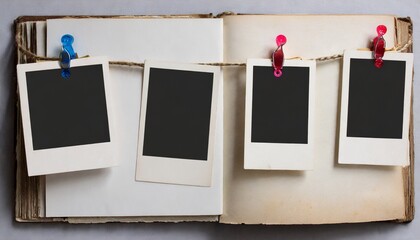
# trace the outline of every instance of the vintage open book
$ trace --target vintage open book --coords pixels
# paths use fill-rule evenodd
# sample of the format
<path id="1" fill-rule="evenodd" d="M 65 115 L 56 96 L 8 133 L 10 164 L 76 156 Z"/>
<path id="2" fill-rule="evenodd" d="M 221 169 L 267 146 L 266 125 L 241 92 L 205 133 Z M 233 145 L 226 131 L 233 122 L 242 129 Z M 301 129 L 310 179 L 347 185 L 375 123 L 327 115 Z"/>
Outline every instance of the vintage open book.
<path id="1" fill-rule="evenodd" d="M 39 56 L 57 57 L 57 39 L 65 33 L 72 33 L 77 39 L 77 50 L 79 55 L 108 56 L 110 60 L 142 62 L 147 59 L 199 63 L 237 63 L 232 66 L 223 66 L 222 89 L 218 111 L 215 154 L 211 187 L 203 187 L 135 182 L 135 170 L 143 68 L 139 67 L 110 66 L 115 113 L 117 123 L 116 132 L 120 143 L 118 151 L 121 165 L 113 168 L 28 178 L 26 165 L 20 109 L 17 102 L 16 160 L 17 165 L 15 218 L 21 222 L 42 222 L 59 221 L 76 223 L 123 222 L 155 222 L 210 221 L 233 224 L 316 224 L 385 221 L 407 222 L 414 218 L 414 170 L 413 123 L 411 114 L 409 134 L 410 144 L 410 165 L 406 167 L 351 165 L 339 165 L 337 159 L 342 59 L 316 63 L 316 85 L 314 168 L 308 171 L 244 170 L 245 64 L 248 58 L 270 58 L 274 42 L 274 36 L 286 32 L 289 40 L 286 50 L 286 57 L 299 57 L 306 59 L 342 54 L 346 50 L 354 50 L 367 47 L 378 24 L 389 26 L 386 38 L 389 47 L 405 43 L 411 38 L 412 24 L 410 18 L 400 18 L 390 15 L 240 15 L 227 13 L 218 15 L 152 16 L 24 16 L 16 20 L 16 42 Z M 18 47 L 18 63 L 34 62 L 34 57 Z"/>

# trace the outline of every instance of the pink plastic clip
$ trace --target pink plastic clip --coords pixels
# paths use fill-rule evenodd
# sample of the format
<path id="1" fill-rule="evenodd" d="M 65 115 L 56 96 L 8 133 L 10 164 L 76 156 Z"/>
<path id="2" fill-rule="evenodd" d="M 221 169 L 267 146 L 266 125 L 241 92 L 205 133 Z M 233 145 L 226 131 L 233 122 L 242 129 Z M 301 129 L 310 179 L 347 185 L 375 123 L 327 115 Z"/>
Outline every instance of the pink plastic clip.
<path id="1" fill-rule="evenodd" d="M 380 68 L 383 66 L 383 58 L 385 51 L 386 43 L 384 37 L 383 39 L 383 35 L 387 32 L 387 30 L 386 26 L 382 25 L 379 25 L 377 28 L 377 32 L 378 36 L 373 39 L 372 48 L 371 50 L 373 51 L 373 58 L 375 59 L 374 63 L 375 67 Z"/>
<path id="2" fill-rule="evenodd" d="M 277 48 L 272 54 L 272 65 L 274 69 L 274 74 L 276 77 L 280 77 L 282 74 L 282 70 L 284 61 L 284 57 L 283 46 L 287 41 L 286 37 L 283 35 L 278 35 L 276 38 Z"/>

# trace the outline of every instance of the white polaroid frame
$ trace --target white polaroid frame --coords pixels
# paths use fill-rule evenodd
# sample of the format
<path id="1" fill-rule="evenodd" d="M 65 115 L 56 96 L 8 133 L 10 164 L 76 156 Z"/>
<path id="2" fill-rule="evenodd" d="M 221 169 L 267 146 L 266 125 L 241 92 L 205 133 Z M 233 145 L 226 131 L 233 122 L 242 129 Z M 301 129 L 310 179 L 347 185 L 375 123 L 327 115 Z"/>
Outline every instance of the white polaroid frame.
<path id="1" fill-rule="evenodd" d="M 61 69 L 58 61 L 43 62 L 17 65 L 18 84 L 20 100 L 23 128 L 26 157 L 27 161 L 28 175 L 33 176 L 93 169 L 103 168 L 117 166 L 118 162 L 115 153 L 115 139 L 112 116 L 111 99 L 109 77 L 109 66 L 107 58 L 103 57 L 94 57 L 90 58 L 76 59 L 71 61 L 71 66 L 75 67 L 102 64 L 107 109 L 109 131 L 110 137 L 110 142 L 71 146 L 53 148 L 37 150 L 33 150 L 32 132 L 31 128 L 26 76 L 27 72 L 57 69 Z"/>
<path id="2" fill-rule="evenodd" d="M 211 186 L 214 152 L 215 132 L 217 108 L 219 92 L 220 67 L 194 64 L 174 63 L 145 60 L 141 106 L 140 115 L 139 138 L 136 172 L 136 180 L 141 181 L 173 184 L 202 186 Z M 193 71 L 213 73 L 213 83 L 209 135 L 207 161 L 199 160 L 150 156 L 143 155 L 143 148 L 145 128 L 146 111 L 148 99 L 148 92 L 150 72 L 151 68 L 169 69 L 174 70 Z"/>
<path id="3" fill-rule="evenodd" d="M 385 60 L 390 60 L 405 61 L 406 63 L 403 118 L 403 131 L 402 139 L 369 138 L 355 137 L 347 137 L 348 103 L 349 94 L 350 60 L 355 58 L 358 59 L 372 59 L 372 51 L 345 51 L 344 55 L 343 66 L 342 88 L 341 101 L 340 129 L 339 146 L 339 156 L 338 163 L 343 164 L 385 165 L 392 166 L 405 166 L 409 165 L 409 137 L 410 108 L 412 84 L 413 54 L 409 53 L 386 52 L 383 58 Z"/>
<path id="4" fill-rule="evenodd" d="M 284 66 L 305 67 L 309 67 L 309 91 L 308 114 L 308 144 L 263 143 L 257 142 L 251 142 L 252 111 L 253 89 L 253 70 L 254 66 L 272 66 L 271 60 L 267 59 L 248 59 L 246 73 L 246 93 L 245 116 L 244 163 L 244 169 L 274 170 L 309 170 L 313 169 L 314 148 L 314 115 L 315 93 L 316 62 L 309 60 L 285 60 Z"/>

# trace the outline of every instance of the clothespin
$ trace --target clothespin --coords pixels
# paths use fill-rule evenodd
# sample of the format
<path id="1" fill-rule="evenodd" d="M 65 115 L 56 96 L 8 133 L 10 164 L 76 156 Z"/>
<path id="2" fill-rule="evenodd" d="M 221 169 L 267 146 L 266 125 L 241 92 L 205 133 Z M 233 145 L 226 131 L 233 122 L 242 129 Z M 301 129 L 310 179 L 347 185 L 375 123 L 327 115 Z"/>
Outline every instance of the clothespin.
<path id="1" fill-rule="evenodd" d="M 385 51 L 386 44 L 385 40 L 383 36 L 387 31 L 387 30 L 386 26 L 382 25 L 378 25 L 376 30 L 378 35 L 373 39 L 371 49 L 373 52 L 374 63 L 375 67 L 380 68 L 383 66 L 383 58 Z"/>
<path id="2" fill-rule="evenodd" d="M 61 40 L 62 46 L 62 50 L 60 53 L 60 66 L 62 70 L 61 72 L 61 76 L 66 79 L 70 78 L 70 64 L 71 60 L 77 58 L 77 53 L 75 53 L 73 48 L 72 45 L 74 41 L 74 40 L 73 36 L 69 34 L 66 34 L 62 36 Z"/>
<path id="3" fill-rule="evenodd" d="M 284 62 L 284 57 L 283 46 L 287 41 L 286 37 L 283 35 L 278 35 L 276 38 L 277 48 L 272 54 L 272 65 L 274 69 L 274 74 L 276 77 L 280 77 L 282 74 L 282 70 Z"/>

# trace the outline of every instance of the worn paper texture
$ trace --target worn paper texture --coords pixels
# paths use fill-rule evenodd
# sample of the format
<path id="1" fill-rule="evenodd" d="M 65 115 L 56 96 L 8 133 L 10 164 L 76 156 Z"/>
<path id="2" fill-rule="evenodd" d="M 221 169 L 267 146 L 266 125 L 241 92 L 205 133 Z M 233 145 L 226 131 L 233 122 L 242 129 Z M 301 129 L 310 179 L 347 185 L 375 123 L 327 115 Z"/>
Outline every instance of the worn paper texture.
<path id="1" fill-rule="evenodd" d="M 222 153 L 223 145 L 222 98 L 219 99 L 218 114 L 216 125 L 215 147 L 212 182 L 211 187 L 202 187 L 140 182 L 135 182 L 135 174 L 142 80 L 143 69 L 120 66 L 111 66 L 111 86 L 116 119 L 116 137 L 119 144 L 118 155 L 120 166 L 115 168 L 88 172 L 47 177 L 46 182 L 46 216 L 137 216 L 218 215 L 222 213 Z M 142 62 L 146 59 L 192 63 L 199 62 L 221 62 L 223 57 L 222 19 L 217 19 L 62 19 L 47 21 L 47 52 L 49 56 L 57 56 L 57 52 L 60 48 L 60 39 L 63 34 L 70 33 L 75 37 L 74 47 L 79 56 L 88 55 L 92 56 L 105 55 L 114 60 Z"/>
<path id="2" fill-rule="evenodd" d="M 225 104 L 224 119 L 225 123 L 224 184 L 224 213 L 221 217 L 222 223 L 276 224 L 311 224 L 374 221 L 400 219 L 405 217 L 403 172 L 401 167 L 364 166 L 348 166 L 338 165 L 338 127 L 342 60 L 317 62 L 315 116 L 315 150 L 313 171 L 298 172 L 294 171 L 259 171 L 243 169 L 244 137 L 245 68 L 235 68 L 225 69 Z M 245 62 L 247 58 L 269 58 L 276 46 L 275 37 L 279 34 L 284 34 L 288 40 L 284 48 L 286 58 L 299 56 L 305 59 L 340 54 L 346 49 L 368 48 L 369 40 L 376 36 L 376 25 L 383 24 L 389 28 L 385 38 L 388 46 L 393 46 L 395 42 L 394 16 L 340 16 L 336 15 L 326 16 L 265 16 L 224 16 L 225 50 L 225 62 Z"/>

